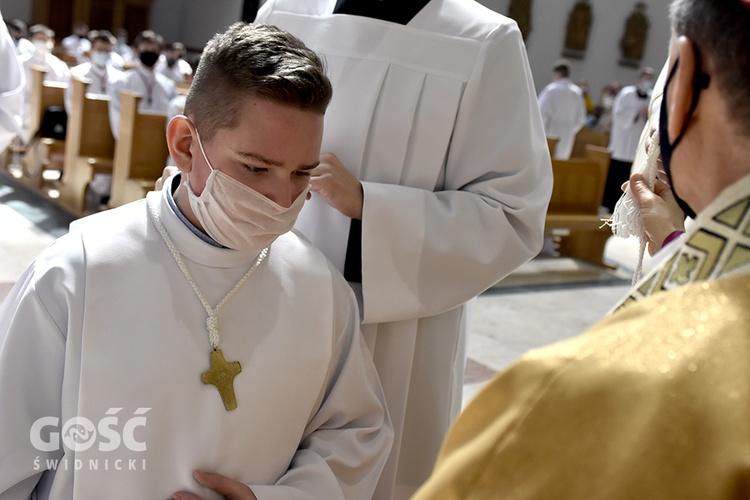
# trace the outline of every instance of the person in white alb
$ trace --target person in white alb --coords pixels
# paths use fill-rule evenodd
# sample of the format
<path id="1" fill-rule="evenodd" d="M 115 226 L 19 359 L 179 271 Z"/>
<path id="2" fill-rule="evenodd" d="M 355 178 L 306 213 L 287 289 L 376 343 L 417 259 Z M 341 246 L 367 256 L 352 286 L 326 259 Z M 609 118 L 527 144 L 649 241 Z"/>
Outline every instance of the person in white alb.
<path id="1" fill-rule="evenodd" d="M 157 63 L 157 70 L 177 83 L 184 83 L 189 81 L 192 77 L 192 68 L 188 62 L 183 58 L 186 52 L 184 45 L 178 41 L 168 44 L 164 52 L 160 57 Z"/>
<path id="2" fill-rule="evenodd" d="M 569 159 L 574 143 L 576 134 L 584 125 L 586 118 L 586 111 L 584 98 L 582 90 L 570 80 L 570 66 L 567 60 L 559 60 L 553 68 L 554 81 L 545 87 L 539 95 L 539 105 L 543 120 L 546 135 L 559 138 L 554 154 L 556 159 L 565 160 Z"/>
<path id="3" fill-rule="evenodd" d="M 612 124 L 609 147 L 611 154 L 610 166 L 605 188 L 603 205 L 612 212 L 616 203 L 622 195 L 621 185 L 630 178 L 632 164 L 636 154 L 642 131 L 648 119 L 649 107 L 655 74 L 653 68 L 645 67 L 639 71 L 637 83 L 623 88 L 616 96 L 612 111 Z"/>
<path id="4" fill-rule="evenodd" d="M 26 24 L 22 21 L 18 19 L 13 19 L 5 22 L 14 43 L 17 52 L 19 56 L 27 53 L 32 55 L 35 50 L 33 43 L 27 38 L 28 32 Z"/>
<path id="5" fill-rule="evenodd" d="M 543 243 L 543 224 L 552 184 L 549 154 L 523 40 L 515 22 L 470 0 L 422 0 L 415 2 L 374 2 L 363 0 L 269 0 L 261 7 L 256 21 L 272 23 L 294 34 L 325 57 L 335 93 L 327 116 L 320 166 L 312 172 L 313 198 L 305 206 L 296 225 L 345 275 L 358 294 L 363 316 L 362 328 L 382 382 L 396 433 L 395 445 L 373 499 L 407 498 L 428 476 L 450 422 L 460 409 L 465 359 L 465 340 L 469 311 L 465 304 L 538 253 Z"/>
<path id="6" fill-rule="evenodd" d="M 88 37 L 89 29 L 88 25 L 86 23 L 78 22 L 73 25 L 73 33 L 67 37 L 63 38 L 61 44 L 69 56 L 76 58 L 79 64 L 84 62 L 86 58 L 85 53 L 91 50 L 92 44 Z"/>
<path id="7" fill-rule="evenodd" d="M 104 95 L 108 95 L 108 89 L 113 82 L 123 77 L 123 72 L 117 69 L 113 63 L 111 57 L 113 53 L 113 48 L 116 41 L 111 33 L 105 30 L 92 32 L 92 49 L 90 53 L 91 62 L 86 62 L 71 68 L 71 76 L 83 80 L 90 82 L 87 87 L 86 92 L 91 94 Z M 70 85 L 66 91 L 66 108 L 69 108 L 72 88 Z"/>
<path id="8" fill-rule="evenodd" d="M 22 54 L 19 58 L 24 67 L 27 83 L 24 98 L 24 117 L 23 121 L 26 138 L 37 132 L 33 130 L 27 130 L 30 111 L 32 67 L 38 66 L 45 69 L 44 82 L 52 82 L 69 83 L 70 77 L 70 70 L 67 64 L 52 54 L 55 34 L 53 30 L 41 24 L 37 24 L 29 28 L 30 38 L 36 49 L 33 53 Z"/>
<path id="9" fill-rule="evenodd" d="M 142 95 L 139 105 L 139 111 L 167 114 L 168 102 L 178 94 L 174 82 L 154 69 L 164 44 L 161 36 L 149 30 L 141 33 L 136 37 L 135 46 L 138 51 L 139 63 L 134 69 L 126 71 L 122 77 L 111 84 L 109 88 L 110 102 L 109 107 L 110 123 L 114 137 L 118 138 L 119 132 L 120 112 L 121 100 L 120 91 L 125 90 L 135 92 Z"/>
<path id="10" fill-rule="evenodd" d="M 351 289 L 322 253 L 291 228 L 309 192 L 310 171 L 318 164 L 325 111 L 332 93 L 320 58 L 291 35 L 272 26 L 236 23 L 207 43 L 183 114 L 168 125 L 167 142 L 181 173 L 168 180 L 168 188 L 133 203 L 83 219 L 33 261 L 0 308 L 0 498 L 215 499 L 370 499 L 392 443 L 392 432 L 377 374 L 360 333 L 357 302 Z"/>

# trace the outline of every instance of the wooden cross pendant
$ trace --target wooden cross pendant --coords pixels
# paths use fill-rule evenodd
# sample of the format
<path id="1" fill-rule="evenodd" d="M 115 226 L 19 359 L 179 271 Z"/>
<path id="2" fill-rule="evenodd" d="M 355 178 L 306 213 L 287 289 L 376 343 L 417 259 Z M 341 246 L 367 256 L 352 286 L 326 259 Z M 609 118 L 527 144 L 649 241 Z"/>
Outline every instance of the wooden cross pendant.
<path id="1" fill-rule="evenodd" d="M 234 390 L 233 383 L 234 378 L 242 371 L 240 361 L 230 362 L 226 361 L 221 350 L 217 349 L 211 352 L 211 368 L 202 374 L 202 382 L 207 385 L 211 384 L 216 386 L 219 392 L 226 410 L 230 411 L 237 408 L 237 403 Z"/>

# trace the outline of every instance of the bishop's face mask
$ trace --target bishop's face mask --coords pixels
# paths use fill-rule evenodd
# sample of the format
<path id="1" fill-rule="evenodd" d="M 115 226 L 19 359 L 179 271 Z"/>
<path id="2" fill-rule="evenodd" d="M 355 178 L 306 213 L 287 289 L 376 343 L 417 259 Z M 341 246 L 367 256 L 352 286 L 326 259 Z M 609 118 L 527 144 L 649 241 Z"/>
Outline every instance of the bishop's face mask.
<path id="1" fill-rule="evenodd" d="M 710 79 L 706 74 L 701 72 L 700 59 L 698 52 L 696 48 L 696 70 L 693 81 L 693 96 L 691 106 L 687 115 L 681 131 L 671 144 L 669 140 L 668 129 L 667 93 L 669 85 L 675 74 L 679 64 L 679 59 L 677 59 L 665 83 L 660 110 L 659 125 L 659 133 L 661 157 L 664 168 L 675 199 L 678 204 L 685 214 L 692 218 L 696 217 L 695 211 L 678 195 L 673 181 L 671 160 L 674 151 L 683 138 L 697 105 L 701 90 L 708 87 Z"/>
<path id="2" fill-rule="evenodd" d="M 288 208 L 282 207 L 260 193 L 217 169 L 213 168 L 205 153 L 201 140 L 196 127 L 196 134 L 199 146 L 205 160 L 211 171 L 207 179 L 206 184 L 200 196 L 196 195 L 191 188 L 187 174 L 183 183 L 187 189 L 190 206 L 204 230 L 217 242 L 231 249 L 249 251 L 259 251 L 269 245 L 279 236 L 289 231 L 293 226 L 305 202 L 309 186 L 302 192 Z"/>

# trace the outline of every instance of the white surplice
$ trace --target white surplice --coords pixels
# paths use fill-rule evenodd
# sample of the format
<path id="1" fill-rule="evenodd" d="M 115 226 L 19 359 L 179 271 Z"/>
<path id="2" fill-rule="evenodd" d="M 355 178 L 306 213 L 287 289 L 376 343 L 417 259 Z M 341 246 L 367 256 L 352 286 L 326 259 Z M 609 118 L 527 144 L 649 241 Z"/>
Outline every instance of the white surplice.
<path id="1" fill-rule="evenodd" d="M 375 498 L 406 498 L 428 477 L 445 433 L 461 405 L 467 313 L 466 303 L 538 253 L 542 245 L 544 219 L 552 183 L 549 153 L 524 45 L 515 22 L 469 0 L 432 0 L 405 26 L 366 17 L 332 14 L 336 1 L 268 0 L 255 21 L 274 24 L 294 34 L 324 56 L 333 85 L 333 100 L 326 114 L 323 150 L 335 153 L 363 185 L 362 252 L 362 285 L 353 285 L 362 297 L 363 329 L 385 391 L 397 439 Z M 303 210 L 296 226 L 342 270 L 345 258 L 350 220 L 314 196 Z"/>
<path id="2" fill-rule="evenodd" d="M 320 499 L 360 499 L 370 497 L 390 448 L 392 434 L 375 369 L 359 332 L 357 303 L 351 290 L 318 250 L 292 231 L 280 237 L 271 247 L 267 258 L 219 312 L 221 348 L 227 361 L 240 361 L 243 370 L 233 381 L 239 408 L 227 413 L 216 387 L 201 383 L 201 373 L 209 369 L 210 344 L 206 328 L 206 312 L 157 231 L 144 200 L 91 217 L 43 252 L 23 275 L 0 309 L 0 499 L 28 498 L 36 482 L 39 498 L 167 499 L 182 488 L 210 500 L 219 496 L 199 486 L 191 476 L 195 469 L 218 472 L 250 485 L 259 498 Z M 254 263 L 256 252 L 240 252 L 209 245 L 190 231 L 169 207 L 165 191 L 148 195 L 199 288 L 214 307 Z M 65 424 L 75 417 L 87 419 L 97 427 L 92 436 L 79 433 L 79 443 L 91 445 L 88 450 L 60 444 L 49 433 L 74 434 Z M 41 432 L 33 430 L 33 423 L 42 417 L 58 418 Z M 32 435 L 53 443 L 53 450 L 41 451 L 33 445 Z M 113 431 L 123 438 L 112 440 Z"/>
<path id="3" fill-rule="evenodd" d="M 622 89 L 616 97 L 612 112 L 612 126 L 609 147 L 613 159 L 625 162 L 632 162 L 636 155 L 642 132 L 647 121 L 645 117 L 640 116 L 642 111 L 648 109 L 652 93 L 641 90 L 633 84 Z"/>
<path id="4" fill-rule="evenodd" d="M 574 145 L 576 133 L 584 126 L 586 118 L 585 104 L 581 89 L 567 78 L 565 78 L 551 83 L 544 88 L 539 96 L 539 105 L 547 136 L 553 136 L 559 138 L 555 151 L 555 159 L 568 160 Z"/>

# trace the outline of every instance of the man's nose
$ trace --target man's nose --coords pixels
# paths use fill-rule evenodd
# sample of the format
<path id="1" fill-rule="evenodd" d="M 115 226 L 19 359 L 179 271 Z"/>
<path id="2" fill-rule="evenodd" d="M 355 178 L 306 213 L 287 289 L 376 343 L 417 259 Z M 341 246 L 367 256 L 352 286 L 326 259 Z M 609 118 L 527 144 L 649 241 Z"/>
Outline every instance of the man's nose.
<path id="1" fill-rule="evenodd" d="M 272 188 L 272 192 L 267 195 L 273 202 L 285 208 L 289 208 L 296 198 L 296 193 L 292 182 L 288 179 L 280 180 L 275 180 Z"/>

